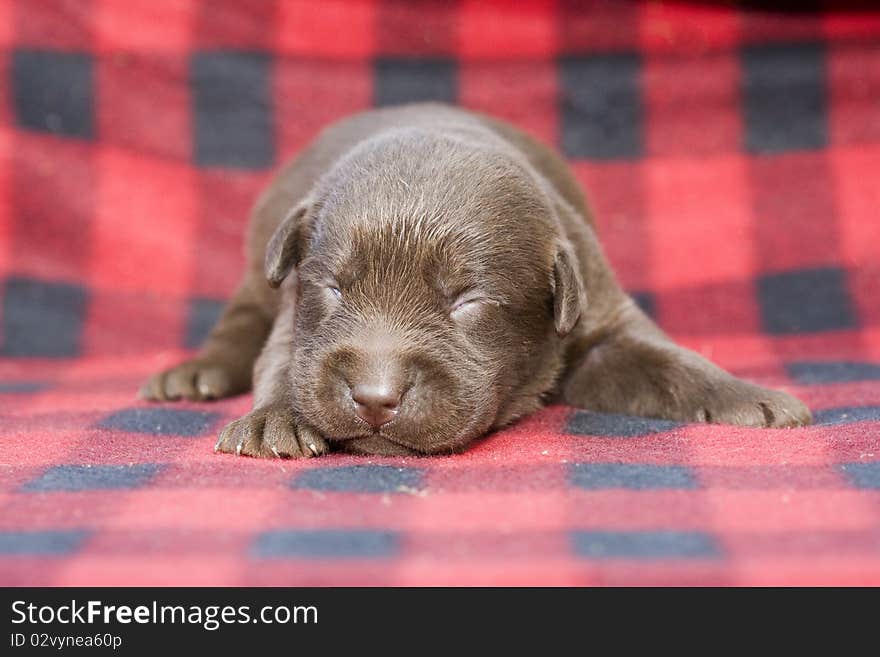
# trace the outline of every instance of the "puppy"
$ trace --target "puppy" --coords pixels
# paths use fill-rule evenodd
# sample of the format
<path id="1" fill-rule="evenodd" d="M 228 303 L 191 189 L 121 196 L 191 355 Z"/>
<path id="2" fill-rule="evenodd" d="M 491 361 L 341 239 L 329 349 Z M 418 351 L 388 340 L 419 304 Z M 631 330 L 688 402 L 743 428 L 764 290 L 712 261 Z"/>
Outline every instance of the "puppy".
<path id="1" fill-rule="evenodd" d="M 377 456 L 460 452 L 477 437 L 531 413 L 550 400 L 603 412 L 760 427 L 793 427 L 811 422 L 809 409 L 795 397 L 737 379 L 698 355 L 673 343 L 623 292 L 603 255 L 585 199 L 568 167 L 558 155 L 517 128 L 488 117 L 437 104 L 420 104 L 361 113 L 328 127 L 299 157 L 285 167 L 255 205 L 247 238 L 248 268 L 238 289 L 197 358 L 155 376 L 141 390 L 151 400 L 214 400 L 254 389 L 254 410 L 222 429 L 216 450 L 259 457 L 312 457 L 336 449 Z"/>

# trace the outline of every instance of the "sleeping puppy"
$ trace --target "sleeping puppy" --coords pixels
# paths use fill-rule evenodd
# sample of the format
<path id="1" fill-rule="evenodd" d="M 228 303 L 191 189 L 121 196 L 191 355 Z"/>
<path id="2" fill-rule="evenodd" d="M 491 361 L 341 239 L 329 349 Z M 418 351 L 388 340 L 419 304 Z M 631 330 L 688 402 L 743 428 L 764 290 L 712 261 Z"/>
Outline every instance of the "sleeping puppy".
<path id="1" fill-rule="evenodd" d="M 793 427 L 811 422 L 809 409 L 793 396 L 736 379 L 695 353 L 674 344 L 623 292 L 602 252 L 584 196 L 562 158 L 510 124 L 443 105 L 423 104 L 364 112 L 328 127 L 300 157 L 285 167 L 255 205 L 247 239 L 248 269 L 237 291 L 197 358 L 152 377 L 141 394 L 152 400 L 211 400 L 254 390 L 254 410 L 221 430 L 217 451 L 263 457 L 311 457 L 336 449 L 381 456 L 459 452 L 475 439 L 532 412 L 550 400 L 604 412 L 760 427 Z"/>

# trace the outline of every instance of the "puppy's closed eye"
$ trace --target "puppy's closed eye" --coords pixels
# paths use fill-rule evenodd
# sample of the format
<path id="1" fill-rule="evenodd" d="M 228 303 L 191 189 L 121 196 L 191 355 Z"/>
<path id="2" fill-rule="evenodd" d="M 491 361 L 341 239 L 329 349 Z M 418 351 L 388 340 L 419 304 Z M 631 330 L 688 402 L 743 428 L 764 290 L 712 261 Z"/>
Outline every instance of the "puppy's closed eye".
<path id="1" fill-rule="evenodd" d="M 498 301 L 485 296 L 478 292 L 466 292 L 459 295 L 450 307 L 449 312 L 450 318 L 457 322 L 465 321 L 479 314 L 489 306 L 496 306 L 500 305 Z"/>
<path id="2" fill-rule="evenodd" d="M 331 305 L 337 305 L 343 300 L 343 293 L 338 284 L 333 281 L 329 282 L 324 282 L 321 286 L 323 290 L 323 295 L 327 303 Z"/>

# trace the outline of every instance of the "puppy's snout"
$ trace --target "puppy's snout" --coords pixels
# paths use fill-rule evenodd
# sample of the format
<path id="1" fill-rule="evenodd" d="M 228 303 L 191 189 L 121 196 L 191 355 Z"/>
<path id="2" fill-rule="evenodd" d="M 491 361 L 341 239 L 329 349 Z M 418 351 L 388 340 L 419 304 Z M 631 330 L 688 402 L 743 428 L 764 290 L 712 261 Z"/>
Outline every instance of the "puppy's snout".
<path id="1" fill-rule="evenodd" d="M 351 397 L 354 403 L 356 415 L 376 429 L 389 422 L 397 415 L 402 397 L 402 390 L 391 382 L 386 380 L 381 380 L 368 383 L 359 383 L 351 387 Z"/>

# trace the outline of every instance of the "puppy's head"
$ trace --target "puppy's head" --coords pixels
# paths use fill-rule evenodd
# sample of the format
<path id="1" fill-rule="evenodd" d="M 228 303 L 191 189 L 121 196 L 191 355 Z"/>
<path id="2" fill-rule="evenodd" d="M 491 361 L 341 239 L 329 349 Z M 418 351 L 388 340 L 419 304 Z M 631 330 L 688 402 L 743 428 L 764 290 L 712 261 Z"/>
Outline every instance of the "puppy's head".
<path id="1" fill-rule="evenodd" d="M 534 409 L 553 381 L 561 363 L 561 338 L 573 328 L 581 312 L 583 290 L 568 247 L 560 241 L 557 221 L 537 182 L 514 160 L 469 148 L 462 143 L 409 134 L 361 148 L 340 163 L 320 182 L 310 198 L 292 210 L 276 232 L 267 248 L 266 269 L 268 281 L 275 286 L 295 270 L 297 299 L 290 371 L 294 409 L 327 438 L 355 452 L 377 454 L 426 454 L 457 451 L 489 429 Z"/>

